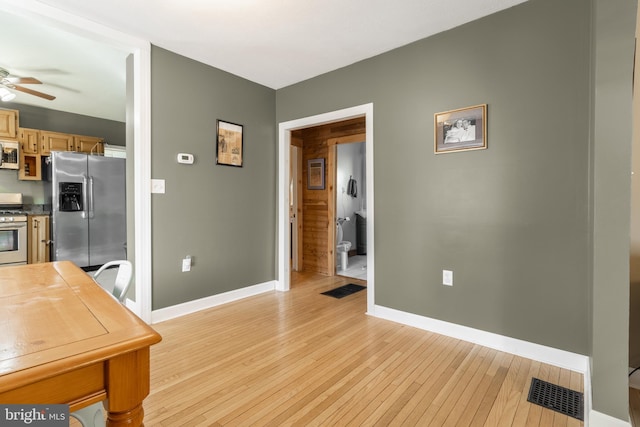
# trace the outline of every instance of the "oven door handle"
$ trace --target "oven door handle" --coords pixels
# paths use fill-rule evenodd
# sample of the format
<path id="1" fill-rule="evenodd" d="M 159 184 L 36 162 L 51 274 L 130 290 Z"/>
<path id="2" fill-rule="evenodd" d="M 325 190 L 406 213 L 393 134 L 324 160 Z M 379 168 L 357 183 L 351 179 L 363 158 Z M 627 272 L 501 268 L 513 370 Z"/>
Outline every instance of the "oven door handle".
<path id="1" fill-rule="evenodd" d="M 27 225 L 26 222 L 21 221 L 19 222 L 8 222 L 0 223 L 0 229 L 19 229 L 26 228 Z"/>

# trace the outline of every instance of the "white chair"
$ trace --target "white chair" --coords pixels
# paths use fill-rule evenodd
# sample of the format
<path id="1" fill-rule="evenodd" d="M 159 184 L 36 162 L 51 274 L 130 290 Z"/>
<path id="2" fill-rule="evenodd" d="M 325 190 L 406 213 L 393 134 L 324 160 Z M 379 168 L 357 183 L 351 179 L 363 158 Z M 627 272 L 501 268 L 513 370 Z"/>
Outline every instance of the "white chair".
<path id="1" fill-rule="evenodd" d="M 110 267 L 117 265 L 118 269 L 115 279 L 112 294 L 120 303 L 124 304 L 125 298 L 132 279 L 132 265 L 129 261 L 123 260 L 119 260 L 109 262 L 100 267 L 93 276 L 94 280 L 98 281 L 99 276 Z M 106 426 L 103 411 L 103 402 L 98 402 L 89 406 L 70 413 L 70 415 L 77 419 L 81 423 L 83 427 L 102 427 Z"/>
<path id="2" fill-rule="evenodd" d="M 106 422 L 103 413 L 103 402 L 98 402 L 89 406 L 76 411 L 70 413 L 70 416 L 74 417 L 80 422 L 83 427 L 106 427 Z"/>
<path id="3" fill-rule="evenodd" d="M 98 281 L 99 277 L 110 267 L 118 265 L 118 269 L 113 288 L 112 294 L 119 302 L 124 303 L 132 278 L 132 271 L 133 273 L 132 265 L 128 260 L 117 260 L 115 261 L 111 261 L 100 267 L 93 276 L 94 280 Z"/>

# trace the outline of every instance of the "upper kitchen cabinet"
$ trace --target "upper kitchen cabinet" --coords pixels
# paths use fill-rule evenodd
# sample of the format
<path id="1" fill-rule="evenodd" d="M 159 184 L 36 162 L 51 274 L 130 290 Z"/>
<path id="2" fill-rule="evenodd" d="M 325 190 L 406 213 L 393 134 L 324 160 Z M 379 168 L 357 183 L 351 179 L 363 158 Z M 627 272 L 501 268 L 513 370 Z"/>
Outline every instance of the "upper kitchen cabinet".
<path id="1" fill-rule="evenodd" d="M 40 130 L 40 155 L 50 155 L 51 151 L 74 151 L 74 136 L 69 134 Z"/>
<path id="2" fill-rule="evenodd" d="M 0 137 L 4 138 L 17 139 L 17 134 L 19 118 L 19 111 L 17 110 L 0 109 Z"/>
<path id="3" fill-rule="evenodd" d="M 103 154 L 104 150 L 103 143 L 103 138 L 88 136 L 74 135 L 74 146 L 73 151 L 81 152 L 91 154 Z"/>
<path id="4" fill-rule="evenodd" d="M 38 154 L 39 152 L 40 131 L 35 129 L 19 128 L 18 133 L 18 140 L 20 144 L 20 148 L 23 153 L 28 154 Z"/>

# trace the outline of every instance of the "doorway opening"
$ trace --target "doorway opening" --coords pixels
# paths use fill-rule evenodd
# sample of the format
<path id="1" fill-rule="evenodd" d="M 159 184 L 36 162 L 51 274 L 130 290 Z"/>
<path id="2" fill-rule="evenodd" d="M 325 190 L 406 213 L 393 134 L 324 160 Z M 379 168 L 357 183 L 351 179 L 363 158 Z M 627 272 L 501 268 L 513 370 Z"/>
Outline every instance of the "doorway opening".
<path id="1" fill-rule="evenodd" d="M 127 146 L 131 146 L 131 161 L 127 167 L 127 193 L 133 195 L 128 201 L 127 215 L 132 231 L 128 236 L 130 240 L 128 246 L 134 248 L 135 272 L 134 282 L 135 301 L 128 305 L 138 316 L 148 323 L 152 322 L 151 315 L 152 272 L 151 259 L 151 196 L 149 191 L 151 180 L 151 123 L 150 118 L 151 46 L 149 42 L 84 19 L 38 3 L 38 4 L 22 4 L 0 5 L 2 11 L 34 19 L 38 25 L 50 27 L 127 51 L 129 55 L 125 65 L 127 74 L 126 83 L 127 98 L 126 129 Z"/>
<path id="2" fill-rule="evenodd" d="M 336 263 L 335 274 L 366 281 L 367 269 L 367 237 L 366 226 L 367 222 L 366 207 L 366 150 L 365 135 L 362 135 L 362 142 L 351 142 L 339 143 L 335 145 L 336 165 L 336 182 L 334 194 L 335 204 L 335 223 Z"/>
<path id="3" fill-rule="evenodd" d="M 367 285 L 367 311 L 372 313 L 373 307 L 375 283 L 374 276 L 374 231 L 373 210 L 374 202 L 373 169 L 373 103 L 282 123 L 279 126 L 278 189 L 278 278 L 276 290 L 286 291 L 290 290 L 291 270 L 293 264 L 291 254 L 292 241 L 291 210 L 291 161 L 292 151 L 290 147 L 299 135 L 300 130 L 323 125 L 346 122 L 364 118 L 366 176 L 363 190 L 367 196 L 363 206 L 367 216 L 366 228 L 367 242 L 367 271 L 366 275 Z M 327 271 L 335 272 L 336 247 L 335 242 L 335 195 L 325 201 L 328 209 L 334 209 L 323 216 L 325 220 L 323 236 L 327 238 Z M 332 158 L 329 153 L 333 152 L 333 159 L 335 163 L 335 145 L 340 142 L 335 140 L 333 150 L 327 150 L 325 160 L 325 171 L 335 171 L 335 165 L 328 165 Z M 335 190 L 335 173 L 325 173 L 324 187 Z M 302 162 L 303 171 L 302 176 L 297 181 L 302 183 L 303 188 L 306 188 L 305 157 Z M 307 160 L 316 160 L 310 153 Z M 305 220 L 303 211 L 303 218 L 299 218 L 304 225 Z M 319 152 L 318 158 L 322 158 Z"/>

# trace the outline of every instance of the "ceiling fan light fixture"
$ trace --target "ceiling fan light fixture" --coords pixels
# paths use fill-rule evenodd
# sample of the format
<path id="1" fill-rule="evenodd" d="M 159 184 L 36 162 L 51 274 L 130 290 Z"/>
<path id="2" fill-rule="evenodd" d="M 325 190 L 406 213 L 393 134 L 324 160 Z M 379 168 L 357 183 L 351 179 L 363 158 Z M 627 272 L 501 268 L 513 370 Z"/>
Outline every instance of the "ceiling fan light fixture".
<path id="1" fill-rule="evenodd" d="M 0 87 L 0 98 L 3 102 L 7 102 L 13 100 L 16 96 L 15 94 L 10 91 L 6 88 L 2 87 L 1 89 Z"/>

